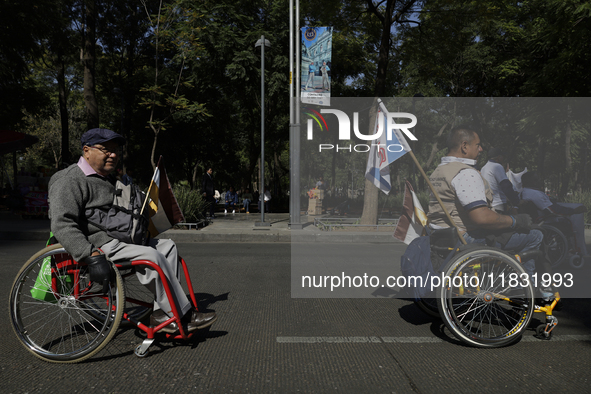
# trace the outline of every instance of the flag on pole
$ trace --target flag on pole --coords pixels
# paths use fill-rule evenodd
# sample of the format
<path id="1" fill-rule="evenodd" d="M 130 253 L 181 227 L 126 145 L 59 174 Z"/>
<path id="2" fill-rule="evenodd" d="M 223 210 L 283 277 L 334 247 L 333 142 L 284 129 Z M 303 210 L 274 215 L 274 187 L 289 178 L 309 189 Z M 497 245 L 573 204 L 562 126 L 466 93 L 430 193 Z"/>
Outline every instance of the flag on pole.
<path id="1" fill-rule="evenodd" d="M 412 187 L 408 181 L 406 181 L 402 215 L 399 220 L 394 233 L 394 237 L 402 241 L 406 244 L 410 244 L 412 240 L 421 236 L 425 225 L 427 224 L 427 216 L 418 199 Z"/>
<path id="2" fill-rule="evenodd" d="M 386 194 L 389 194 L 391 187 L 391 182 L 386 150 L 386 134 L 383 128 L 381 136 L 372 143 L 369 154 L 365 177 Z M 375 134 L 379 132 L 380 125 L 384 126 L 385 114 L 380 110 L 377 111 L 375 125 L 376 130 Z"/>
<path id="3" fill-rule="evenodd" d="M 375 134 L 381 133 L 380 137 L 373 141 L 369 154 L 365 177 L 386 194 L 390 194 L 391 184 L 389 169 L 389 164 L 393 162 L 401 157 L 411 150 L 411 149 L 399 129 L 393 129 L 391 133 L 388 133 L 387 126 L 387 118 L 388 112 L 382 102 L 378 100 L 379 108 L 376 115 L 375 128 Z M 388 138 L 389 134 L 391 138 Z"/>
<path id="4" fill-rule="evenodd" d="M 167 230 L 177 223 L 183 222 L 184 218 L 183 214 L 174 195 L 164 167 L 162 155 L 159 160 L 150 185 L 148 193 L 150 213 L 149 231 L 152 238 Z"/>

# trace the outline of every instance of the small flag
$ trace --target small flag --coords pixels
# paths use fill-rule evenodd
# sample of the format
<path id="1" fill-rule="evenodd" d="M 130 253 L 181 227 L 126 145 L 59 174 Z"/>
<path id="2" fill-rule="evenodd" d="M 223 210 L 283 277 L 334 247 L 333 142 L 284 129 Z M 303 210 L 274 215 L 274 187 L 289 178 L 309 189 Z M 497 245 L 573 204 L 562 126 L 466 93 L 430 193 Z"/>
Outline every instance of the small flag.
<path id="1" fill-rule="evenodd" d="M 379 133 L 380 128 L 382 132 L 379 138 L 373 142 L 369 154 L 365 177 L 386 194 L 390 194 L 391 184 L 389 169 L 389 164 L 393 162 L 401 157 L 411 150 L 411 149 L 399 129 L 393 129 L 391 135 L 391 139 L 388 139 L 387 120 L 388 111 L 380 100 L 375 124 L 376 130 L 375 134 Z"/>
<path id="2" fill-rule="evenodd" d="M 419 200 L 409 182 L 406 180 L 402 215 L 399 220 L 394 233 L 394 237 L 402 241 L 406 244 L 410 244 L 412 240 L 421 236 L 423 232 L 423 228 L 427 223 L 427 216 L 421 205 Z"/>
<path id="3" fill-rule="evenodd" d="M 391 182 L 386 150 L 386 134 L 384 129 L 382 128 L 382 135 L 372 143 L 369 154 L 365 177 L 386 194 L 390 193 L 391 187 Z M 380 110 L 378 110 L 375 123 L 376 131 L 375 135 L 379 131 L 380 123 L 383 127 L 385 114 Z"/>
<path id="4" fill-rule="evenodd" d="M 506 173 L 508 178 L 512 184 L 514 189 L 520 194 L 523 190 L 522 181 L 521 179 L 524 173 L 525 174 L 528 170 L 526 166 L 523 172 L 515 173 L 514 172 L 510 170 Z"/>
<path id="5" fill-rule="evenodd" d="M 184 221 L 184 217 L 172 190 L 161 156 L 153 176 L 149 189 L 149 198 L 150 216 L 149 231 L 152 238 L 170 228 L 175 224 Z"/>

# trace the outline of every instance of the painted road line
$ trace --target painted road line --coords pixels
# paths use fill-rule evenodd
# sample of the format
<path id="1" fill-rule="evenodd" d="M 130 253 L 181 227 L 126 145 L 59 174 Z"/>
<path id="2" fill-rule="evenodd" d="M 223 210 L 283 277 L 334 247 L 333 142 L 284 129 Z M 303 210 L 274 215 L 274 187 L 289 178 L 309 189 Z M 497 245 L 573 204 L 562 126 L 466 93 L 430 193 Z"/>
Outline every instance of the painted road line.
<path id="1" fill-rule="evenodd" d="M 315 336 L 313 337 L 277 337 L 276 340 L 279 343 L 418 343 L 422 344 L 427 343 L 437 343 L 446 342 L 442 339 L 437 337 L 379 337 L 375 336 L 365 337 L 358 336 L 352 337 L 327 337 Z M 591 335 L 554 335 L 551 339 L 552 342 L 591 341 Z M 526 335 L 522 337 L 521 341 L 526 342 L 536 342 L 541 340 L 531 335 Z"/>

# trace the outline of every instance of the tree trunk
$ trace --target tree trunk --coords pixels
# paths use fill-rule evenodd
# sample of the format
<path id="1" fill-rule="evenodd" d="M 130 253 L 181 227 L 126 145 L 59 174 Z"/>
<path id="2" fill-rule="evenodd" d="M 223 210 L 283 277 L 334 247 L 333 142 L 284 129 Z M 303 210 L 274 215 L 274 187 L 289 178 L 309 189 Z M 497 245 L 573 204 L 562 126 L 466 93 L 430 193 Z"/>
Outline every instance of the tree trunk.
<path id="1" fill-rule="evenodd" d="M 393 21 L 392 16 L 393 8 L 395 1 L 388 0 L 386 6 L 385 13 L 381 16 L 382 26 L 382 32 L 378 60 L 378 65 L 376 81 L 374 92 L 374 97 L 382 97 L 385 90 L 390 46 L 390 31 Z M 365 184 L 363 212 L 360 220 L 360 224 L 371 225 L 377 224 L 378 214 L 378 201 L 379 191 L 377 187 L 371 182 L 366 179 Z M 376 110 L 372 109 L 370 116 L 370 126 L 369 130 L 375 130 L 375 116 Z M 374 6 L 371 0 L 368 0 L 368 5 Z"/>
<path id="2" fill-rule="evenodd" d="M 95 89 L 95 69 L 96 53 L 95 49 L 96 33 L 96 5 L 95 0 L 85 0 L 85 18 L 84 51 L 83 55 L 84 77 L 84 99 L 86 107 L 87 123 L 87 128 L 90 129 L 99 127 L 99 112 Z"/>
<path id="3" fill-rule="evenodd" d="M 198 174 L 199 162 L 197 161 L 194 166 L 193 169 L 192 173 L 191 190 L 195 189 L 199 190 L 198 187 Z"/>
<path id="4" fill-rule="evenodd" d="M 363 212 L 360 220 L 360 224 L 369 225 L 376 225 L 378 218 L 378 201 L 380 190 L 369 180 L 365 179 Z M 370 111 L 369 124 L 369 130 L 375 130 L 375 124 L 377 109 L 377 101 Z M 369 154 L 372 154 L 371 149 Z"/>
<path id="5" fill-rule="evenodd" d="M 589 156 L 591 153 L 590 144 L 591 143 L 587 142 L 582 144 L 581 148 L 581 152 L 582 161 L 581 165 L 582 171 L 581 177 L 582 191 L 589 191 L 591 182 L 589 178 L 590 176 L 589 165 L 590 163 Z"/>
<path id="6" fill-rule="evenodd" d="M 542 132 L 538 138 L 537 167 L 537 173 L 540 178 L 541 179 L 545 179 L 545 170 L 544 166 L 546 150 L 546 145 L 544 141 L 543 134 Z"/>
<path id="7" fill-rule="evenodd" d="M 572 173 L 572 167 L 571 144 L 571 138 L 572 132 L 569 118 L 567 117 L 567 122 L 565 132 L 565 146 L 564 144 L 565 152 L 565 171 L 563 172 L 562 183 L 560 193 L 560 197 L 564 198 L 568 192 L 570 182 Z"/>
<path id="8" fill-rule="evenodd" d="M 59 105 L 61 128 L 61 160 L 56 161 L 56 168 L 59 168 L 59 161 L 63 164 L 70 164 L 69 137 L 69 128 L 67 106 L 67 99 L 65 81 L 65 67 L 62 55 L 58 53 L 57 59 L 58 71 L 57 78 L 59 99 Z"/>

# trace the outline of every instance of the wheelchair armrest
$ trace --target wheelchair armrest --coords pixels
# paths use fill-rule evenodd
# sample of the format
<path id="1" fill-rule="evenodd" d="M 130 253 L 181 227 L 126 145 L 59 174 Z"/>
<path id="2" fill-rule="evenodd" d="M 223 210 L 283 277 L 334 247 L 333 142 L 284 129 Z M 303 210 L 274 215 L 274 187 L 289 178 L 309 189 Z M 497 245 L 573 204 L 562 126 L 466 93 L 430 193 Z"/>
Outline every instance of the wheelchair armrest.
<path id="1" fill-rule="evenodd" d="M 133 267 L 132 265 L 132 261 L 130 260 L 124 260 L 116 263 L 115 264 L 118 269 L 121 270 L 131 269 Z"/>

